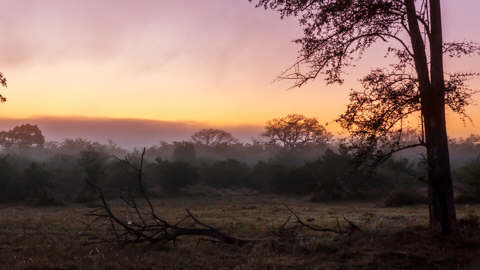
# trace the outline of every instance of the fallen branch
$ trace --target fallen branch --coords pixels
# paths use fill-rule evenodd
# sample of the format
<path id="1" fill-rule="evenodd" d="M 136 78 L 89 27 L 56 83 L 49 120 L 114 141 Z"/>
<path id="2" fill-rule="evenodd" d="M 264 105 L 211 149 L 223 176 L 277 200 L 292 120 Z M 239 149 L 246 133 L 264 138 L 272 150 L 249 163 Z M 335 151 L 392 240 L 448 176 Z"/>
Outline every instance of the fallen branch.
<path id="1" fill-rule="evenodd" d="M 87 180 L 87 182 L 97 193 L 101 203 L 100 207 L 85 215 L 93 218 L 92 222 L 87 226 L 88 228 L 100 222 L 104 225 L 108 224 L 109 230 L 114 236 L 116 241 L 120 243 L 140 243 L 144 242 L 165 244 L 169 242 L 175 242 L 179 237 L 186 236 L 195 236 L 206 237 L 215 241 L 241 246 L 250 243 L 260 241 L 258 240 L 249 240 L 237 238 L 226 234 L 214 227 L 203 222 L 188 209 L 185 209 L 187 215 L 178 222 L 173 224 L 168 222 L 157 214 L 149 197 L 145 190 L 143 183 L 143 164 L 145 153 L 145 147 L 141 154 L 139 167 L 135 167 L 131 162 L 126 159 L 122 160 L 136 171 L 139 191 L 141 196 L 148 205 L 148 214 L 143 213 L 138 204 L 136 197 L 132 195 L 122 199 L 126 206 L 128 211 L 134 212 L 134 217 L 130 220 L 125 220 L 121 218 L 113 211 L 111 206 L 105 197 L 104 191 L 97 185 Z M 189 226 L 185 225 L 189 221 L 193 224 Z"/>
<path id="2" fill-rule="evenodd" d="M 296 222 L 305 227 L 311 230 L 319 232 L 328 232 L 340 234 L 350 234 L 354 231 L 360 231 L 360 228 L 344 216 L 344 220 L 349 224 L 349 230 L 342 230 L 339 223 L 337 218 L 337 225 L 336 229 L 320 227 L 315 225 L 306 223 L 290 208 L 286 205 L 283 206 L 296 218 Z"/>
<path id="3" fill-rule="evenodd" d="M 112 208 L 107 200 L 103 190 L 98 185 L 87 180 L 87 182 L 96 192 L 101 203 L 98 208 L 85 215 L 93 219 L 87 226 L 87 229 L 94 225 L 107 226 L 107 230 L 114 236 L 114 239 L 102 239 L 102 242 L 110 241 L 124 244 L 135 243 L 166 244 L 170 242 L 174 242 L 179 238 L 185 236 L 194 236 L 199 237 L 199 241 L 207 241 L 217 243 L 222 243 L 241 246 L 251 243 L 256 243 L 261 241 L 272 240 L 272 238 L 260 239 L 242 239 L 226 234 L 215 227 L 202 221 L 192 213 L 189 209 L 185 209 L 186 215 L 175 223 L 171 223 L 166 220 L 157 214 L 143 184 L 143 168 L 145 152 L 145 147 L 141 154 L 138 168 L 127 159 L 121 159 L 117 158 L 136 171 L 138 190 L 141 199 L 145 201 L 148 209 L 142 209 L 139 205 L 136 194 L 129 194 L 121 198 L 126 207 L 126 218 L 122 219 Z M 349 230 L 342 230 L 337 218 L 337 227 L 333 229 L 331 228 L 323 228 L 310 224 L 306 223 L 291 209 L 286 204 L 285 206 L 291 214 L 274 234 L 278 237 L 286 232 L 293 232 L 294 228 L 286 228 L 293 215 L 297 223 L 311 230 L 318 232 L 325 232 L 341 234 L 349 234 L 360 228 L 344 217 L 344 219 L 349 225 Z M 130 218 L 130 213 L 133 213 Z"/>

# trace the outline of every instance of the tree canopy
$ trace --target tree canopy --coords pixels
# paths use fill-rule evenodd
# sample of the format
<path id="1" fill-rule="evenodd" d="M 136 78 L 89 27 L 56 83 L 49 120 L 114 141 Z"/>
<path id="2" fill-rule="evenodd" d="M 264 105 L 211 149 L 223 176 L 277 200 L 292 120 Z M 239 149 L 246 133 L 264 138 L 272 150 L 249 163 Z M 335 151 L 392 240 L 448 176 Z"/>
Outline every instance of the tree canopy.
<path id="1" fill-rule="evenodd" d="M 292 151 L 308 144 L 326 144 L 332 135 L 320 124 L 316 118 L 309 118 L 299 114 L 290 114 L 281 118 L 276 118 L 267 122 L 265 128 L 265 132 L 261 135 L 268 139 L 269 143 L 274 144 L 278 144 L 290 151 Z"/>
<path id="2" fill-rule="evenodd" d="M 12 129 L 8 131 L 0 131 L 0 145 L 6 148 L 9 148 L 13 146 L 20 148 L 43 147 L 44 143 L 45 143 L 45 139 L 41 131 L 37 125 L 25 124 L 24 125 L 16 126 Z"/>
<path id="3" fill-rule="evenodd" d="M 217 129 L 213 129 L 209 128 L 211 129 L 203 129 L 197 132 L 191 136 L 192 139 L 194 143 L 201 144 L 207 146 L 212 146 L 225 145 L 234 144 L 238 142 L 239 141 L 235 138 L 229 133 L 223 130 Z"/>

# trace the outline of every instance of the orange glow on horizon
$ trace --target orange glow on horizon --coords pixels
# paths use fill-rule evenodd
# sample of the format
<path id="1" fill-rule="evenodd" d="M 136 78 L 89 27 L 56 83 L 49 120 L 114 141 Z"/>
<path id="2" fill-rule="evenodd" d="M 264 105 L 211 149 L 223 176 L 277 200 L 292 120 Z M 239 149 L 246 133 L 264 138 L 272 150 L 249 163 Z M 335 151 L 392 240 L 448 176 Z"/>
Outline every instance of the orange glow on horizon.
<path id="1" fill-rule="evenodd" d="M 357 79 L 366 74 L 371 67 L 388 65 L 382 54 L 372 51 L 348 73 L 344 85 L 327 85 L 320 79 L 299 89 L 287 90 L 291 82 L 272 82 L 279 73 L 295 61 L 298 48 L 290 41 L 301 35 L 294 19 L 280 21 L 277 14 L 254 8 L 248 1 L 212 0 L 210 4 L 191 3 L 185 8 L 185 1 L 163 1 L 145 0 L 138 4 L 128 1 L 56 0 L 41 4 L 20 0 L 6 0 L 6 9 L 11 11 L 0 24 L 5 33 L 0 39 L 0 71 L 6 75 L 10 87 L 0 90 L 9 100 L 0 106 L 0 116 L 8 118 L 26 118 L 35 116 L 148 119 L 166 121 L 196 122 L 214 126 L 263 126 L 266 121 L 292 113 L 298 113 L 317 118 L 334 133 L 342 132 L 333 121 L 343 112 L 348 101 L 348 91 L 359 86 Z M 480 40 L 480 32 L 476 26 L 477 16 L 474 6 L 480 6 L 475 0 L 469 0 L 467 4 L 457 5 L 445 3 L 446 40 Z M 450 136 L 466 136 L 471 133 L 480 133 L 480 106 L 471 106 L 468 110 L 474 124 L 464 124 L 455 116 L 450 114 L 447 118 Z M 480 71 L 479 57 L 446 62 L 447 69 L 457 71 Z M 471 86 L 480 90 L 480 80 L 474 80 Z M 110 12 L 114 5 L 116 12 Z M 27 15 L 31 20 L 23 20 Z"/>

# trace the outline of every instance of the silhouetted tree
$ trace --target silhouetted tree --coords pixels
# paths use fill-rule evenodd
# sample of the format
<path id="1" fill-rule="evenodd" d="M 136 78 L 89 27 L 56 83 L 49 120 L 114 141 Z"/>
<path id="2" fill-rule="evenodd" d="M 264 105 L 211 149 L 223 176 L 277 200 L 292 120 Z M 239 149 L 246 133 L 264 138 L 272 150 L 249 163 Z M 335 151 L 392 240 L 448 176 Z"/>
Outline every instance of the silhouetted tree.
<path id="1" fill-rule="evenodd" d="M 199 144 L 211 147 L 211 146 L 226 145 L 234 144 L 238 142 L 239 141 L 235 138 L 229 133 L 225 131 L 218 129 L 202 129 L 191 136 L 193 142 Z"/>
<path id="2" fill-rule="evenodd" d="M 331 134 L 320 124 L 316 118 L 309 118 L 299 114 L 290 114 L 284 117 L 275 119 L 268 121 L 265 127 L 265 132 L 261 135 L 268 139 L 270 144 L 278 144 L 290 151 L 292 151 L 300 147 L 310 144 L 326 144 L 331 137 Z"/>
<path id="3" fill-rule="evenodd" d="M 25 124 L 24 125 L 16 126 L 12 129 L 8 131 L 4 131 L 0 132 L 0 145 L 6 148 L 9 148 L 13 146 L 20 148 L 43 147 L 45 141 L 44 137 L 41 131 L 37 125 Z"/>
<path id="4" fill-rule="evenodd" d="M 357 121 L 351 125 L 350 130 L 367 133 L 378 130 L 378 135 L 382 136 L 400 131 L 404 118 L 416 111 L 420 111 L 425 140 L 419 141 L 419 145 L 425 145 L 427 150 L 431 226 L 435 231 L 448 233 L 456 231 L 456 220 L 445 118 L 445 104 L 457 112 L 467 104 L 468 93 L 463 89 L 465 76 L 456 75 L 446 83 L 444 78 L 443 55 L 459 57 L 479 52 L 479 45 L 469 42 L 452 42 L 444 43 L 442 35 L 442 25 L 440 0 L 380 0 L 376 1 L 366 0 L 257 0 L 258 6 L 279 11 L 282 17 L 289 16 L 297 16 L 305 36 L 295 41 L 301 45 L 299 61 L 282 75 L 282 78 L 295 80 L 294 86 L 301 86 L 320 75 L 324 75 L 327 83 L 341 82 L 344 69 L 360 58 L 364 52 L 378 41 L 396 43 L 397 47 L 391 47 L 387 50 L 400 60 L 393 66 L 391 71 L 375 70 L 364 81 L 367 85 L 366 91 L 374 90 L 373 96 L 379 96 L 378 102 L 370 102 L 376 98 L 364 100 L 370 105 L 362 107 L 371 111 L 361 115 L 365 121 Z M 353 106 L 363 106 L 360 100 L 352 99 Z M 379 137 L 367 136 L 360 137 L 373 142 Z M 356 125 L 363 122 L 367 125 Z M 378 111 L 375 106 L 381 106 Z M 347 115 L 352 111 L 350 107 Z"/>

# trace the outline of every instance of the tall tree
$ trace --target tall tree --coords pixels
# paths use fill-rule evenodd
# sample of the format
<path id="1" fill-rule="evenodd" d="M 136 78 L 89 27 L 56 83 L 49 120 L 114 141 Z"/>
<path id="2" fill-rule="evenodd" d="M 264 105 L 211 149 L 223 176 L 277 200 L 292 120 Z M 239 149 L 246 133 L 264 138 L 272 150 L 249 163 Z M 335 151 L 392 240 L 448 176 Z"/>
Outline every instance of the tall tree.
<path id="1" fill-rule="evenodd" d="M 301 46 L 299 60 L 279 77 L 294 80 L 294 85 L 299 87 L 320 76 L 324 76 L 328 83 L 341 83 L 344 69 L 352 65 L 354 61 L 359 60 L 368 49 L 379 41 L 387 42 L 391 44 L 386 53 L 398 57 L 398 62 L 391 66 L 391 70 L 377 69 L 362 80 L 366 92 L 354 92 L 351 96 L 351 102 L 345 114 L 340 117 L 339 121 L 361 140 L 361 145 L 378 146 L 379 139 L 390 136 L 397 136 L 401 138 L 403 120 L 418 111 L 422 124 L 422 135 L 418 144 L 409 146 L 425 146 L 427 151 L 431 226 L 436 231 L 447 234 L 456 231 L 456 220 L 445 117 L 445 105 L 449 105 L 452 110 L 463 114 L 471 93 L 465 86 L 465 80 L 476 74 L 454 74 L 447 83 L 444 77 L 443 59 L 444 55 L 455 57 L 474 54 L 480 51 L 478 44 L 470 42 L 444 42 L 442 35 L 442 24 L 440 0 L 260 0 L 256 0 L 257 6 L 278 11 L 282 18 L 288 16 L 297 16 L 305 36 L 295 41 Z M 395 145 L 389 153 L 408 147 Z"/>

